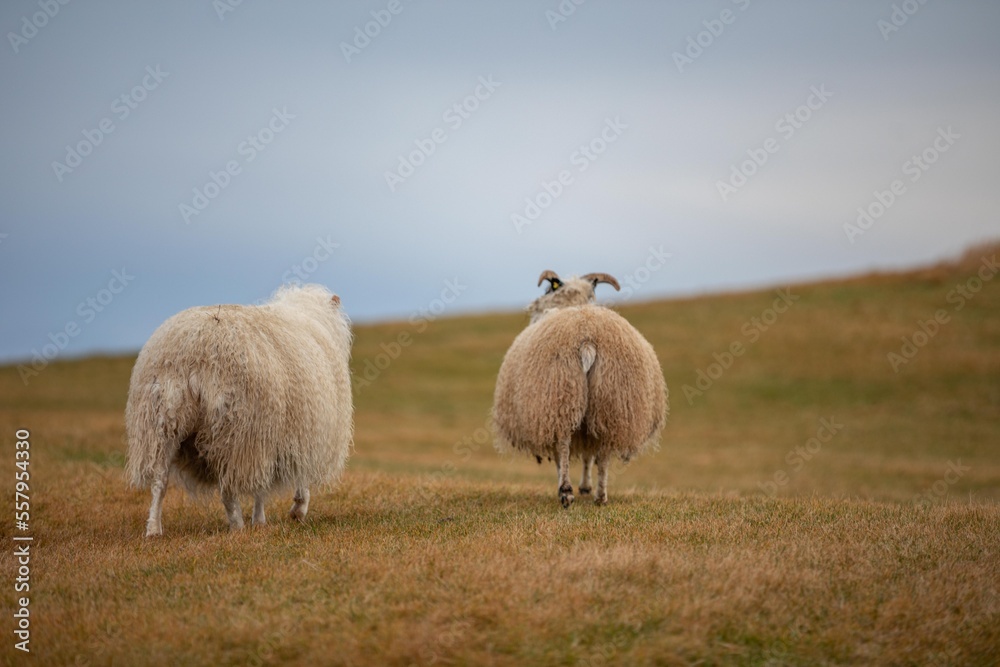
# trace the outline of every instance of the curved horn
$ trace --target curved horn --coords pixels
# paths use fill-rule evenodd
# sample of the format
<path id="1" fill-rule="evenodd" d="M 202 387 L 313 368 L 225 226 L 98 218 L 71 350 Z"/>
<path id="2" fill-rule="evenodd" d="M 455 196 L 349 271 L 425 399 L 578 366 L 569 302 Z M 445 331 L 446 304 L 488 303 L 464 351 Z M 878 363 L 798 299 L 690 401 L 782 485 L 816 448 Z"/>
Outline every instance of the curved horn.
<path id="1" fill-rule="evenodd" d="M 590 281 L 595 288 L 600 283 L 607 283 L 614 287 L 615 291 L 620 291 L 620 286 L 617 280 L 612 276 L 606 273 L 590 273 L 582 276 L 582 279 Z"/>
<path id="2" fill-rule="evenodd" d="M 554 271 L 548 270 L 543 271 L 538 280 L 537 286 L 541 286 L 542 282 L 546 280 L 559 282 L 562 283 L 558 276 Z"/>

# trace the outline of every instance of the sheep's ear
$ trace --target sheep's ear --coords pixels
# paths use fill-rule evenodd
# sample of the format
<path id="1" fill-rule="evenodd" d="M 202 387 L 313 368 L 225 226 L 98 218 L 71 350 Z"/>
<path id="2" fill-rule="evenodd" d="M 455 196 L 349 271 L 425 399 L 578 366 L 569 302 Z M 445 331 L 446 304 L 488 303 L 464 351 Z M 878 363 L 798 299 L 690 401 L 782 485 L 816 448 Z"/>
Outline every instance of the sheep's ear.
<path id="1" fill-rule="evenodd" d="M 554 291 L 560 288 L 563 284 L 556 273 L 550 270 L 545 270 L 540 276 L 537 285 L 541 286 L 542 282 L 546 280 L 550 281 L 550 291 Z"/>
<path id="2" fill-rule="evenodd" d="M 582 276 L 582 279 L 587 280 L 596 288 L 597 285 L 601 283 L 607 283 L 614 287 L 615 291 L 620 291 L 620 286 L 617 280 L 612 276 L 606 273 L 590 273 Z"/>
<path id="3" fill-rule="evenodd" d="M 335 306 L 339 307 L 341 303 L 341 300 L 339 296 L 335 294 L 331 298 L 331 303 Z"/>

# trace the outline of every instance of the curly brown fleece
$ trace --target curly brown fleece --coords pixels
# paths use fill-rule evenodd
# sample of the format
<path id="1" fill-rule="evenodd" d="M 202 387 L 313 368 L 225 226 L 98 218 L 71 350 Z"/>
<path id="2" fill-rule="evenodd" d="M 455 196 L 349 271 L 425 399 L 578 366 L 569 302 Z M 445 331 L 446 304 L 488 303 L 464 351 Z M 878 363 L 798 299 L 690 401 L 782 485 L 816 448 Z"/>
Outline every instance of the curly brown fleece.
<path id="1" fill-rule="evenodd" d="M 570 442 L 569 458 L 602 461 L 614 456 L 627 461 L 657 443 L 668 414 L 668 395 L 658 359 L 652 347 L 632 325 L 612 310 L 593 304 L 593 285 L 581 279 L 571 279 L 550 290 L 528 308 L 534 321 L 516 338 L 504 358 L 497 380 L 494 398 L 493 423 L 497 449 L 501 452 L 515 450 L 559 462 L 559 443 Z M 584 472 L 584 480 L 589 480 L 589 467 Z"/>

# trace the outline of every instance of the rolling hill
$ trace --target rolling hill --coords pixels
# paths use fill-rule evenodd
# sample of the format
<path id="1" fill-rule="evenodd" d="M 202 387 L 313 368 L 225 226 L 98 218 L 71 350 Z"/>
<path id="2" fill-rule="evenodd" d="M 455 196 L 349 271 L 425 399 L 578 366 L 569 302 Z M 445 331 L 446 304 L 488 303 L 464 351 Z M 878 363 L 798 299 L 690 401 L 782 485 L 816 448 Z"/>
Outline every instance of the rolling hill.
<path id="1" fill-rule="evenodd" d="M 284 515 L 291 497 L 272 498 L 267 527 L 229 535 L 219 499 L 191 499 L 172 488 L 165 506 L 163 539 L 142 539 L 148 495 L 123 484 L 123 413 L 133 356 L 56 361 L 25 386 L 15 366 L 0 367 L 0 427 L 10 459 L 1 487 L 13 517 L 16 430 L 30 430 L 31 590 L 3 587 L 4 609 L 17 610 L 20 596 L 30 595 L 30 649 L 44 664 L 693 664 L 996 664 L 1000 626 L 1000 280 L 996 280 L 998 246 L 981 246 L 956 261 L 913 271 L 686 299 L 624 304 L 616 308 L 655 345 L 671 392 L 671 415 L 659 451 L 613 471 L 606 508 L 579 501 L 567 512 L 558 505 L 553 466 L 494 453 L 487 419 L 497 370 L 507 347 L 527 321 L 518 313 L 357 326 L 353 359 L 356 417 L 355 450 L 341 485 L 315 495 L 306 525 L 292 525 Z M 13 583 L 20 564 L 10 547 L 0 555 L 0 571 Z M 22 662 L 11 632 L 0 653 L 7 665 Z M 8 546 L 19 533 L 11 517 L 0 529 Z"/>

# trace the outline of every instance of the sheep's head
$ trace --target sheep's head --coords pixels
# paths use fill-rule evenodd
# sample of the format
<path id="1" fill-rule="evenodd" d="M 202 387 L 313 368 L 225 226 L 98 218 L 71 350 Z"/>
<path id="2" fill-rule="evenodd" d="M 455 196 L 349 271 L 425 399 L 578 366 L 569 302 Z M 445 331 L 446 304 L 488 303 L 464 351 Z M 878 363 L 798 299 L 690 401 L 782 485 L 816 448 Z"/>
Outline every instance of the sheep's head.
<path id="1" fill-rule="evenodd" d="M 550 270 L 545 270 L 540 276 L 538 282 L 539 287 L 545 281 L 549 282 L 545 293 L 526 308 L 533 324 L 546 311 L 550 309 L 584 305 L 595 301 L 595 287 L 602 282 L 612 285 L 617 292 L 621 287 L 615 278 L 605 273 L 592 273 L 579 277 L 574 277 L 564 280 L 560 279 L 556 273 Z"/>

